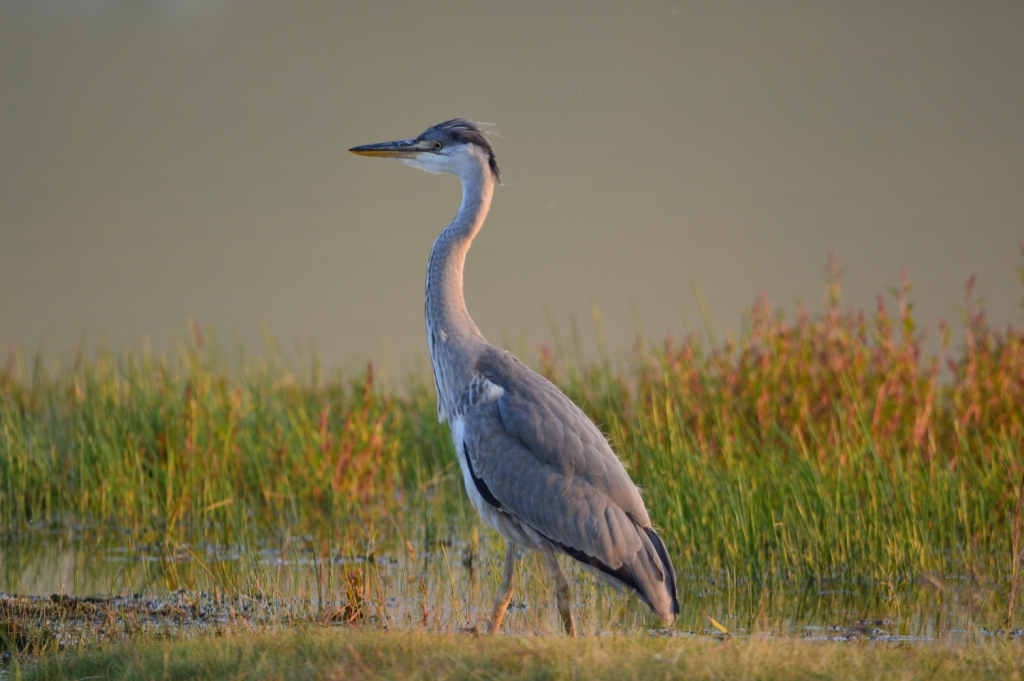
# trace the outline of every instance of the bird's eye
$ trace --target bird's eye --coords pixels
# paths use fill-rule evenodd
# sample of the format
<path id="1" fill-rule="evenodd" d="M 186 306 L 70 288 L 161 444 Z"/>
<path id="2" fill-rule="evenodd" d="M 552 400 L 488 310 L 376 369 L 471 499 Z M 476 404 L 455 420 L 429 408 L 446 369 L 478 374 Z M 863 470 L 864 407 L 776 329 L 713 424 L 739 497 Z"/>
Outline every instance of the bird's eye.
<path id="1" fill-rule="evenodd" d="M 434 143 L 434 147 L 435 151 L 439 151 L 441 150 L 443 146 L 441 142 L 439 141 L 435 141 Z"/>

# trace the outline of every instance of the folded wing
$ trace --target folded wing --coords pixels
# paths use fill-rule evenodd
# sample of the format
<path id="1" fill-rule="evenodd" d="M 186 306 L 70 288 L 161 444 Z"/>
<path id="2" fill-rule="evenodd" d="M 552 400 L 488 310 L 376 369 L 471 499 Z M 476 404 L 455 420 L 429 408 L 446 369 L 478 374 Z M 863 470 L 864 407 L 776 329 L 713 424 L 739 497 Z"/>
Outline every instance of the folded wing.
<path id="1" fill-rule="evenodd" d="M 609 580 L 634 590 L 663 620 L 671 622 L 678 611 L 674 570 L 661 539 L 652 528 L 641 497 L 607 441 L 590 419 L 550 382 L 525 367 L 509 353 L 491 347 L 475 364 L 478 378 L 458 410 L 465 426 L 463 444 L 474 482 L 483 499 L 523 523 L 570 556 L 601 571 Z"/>

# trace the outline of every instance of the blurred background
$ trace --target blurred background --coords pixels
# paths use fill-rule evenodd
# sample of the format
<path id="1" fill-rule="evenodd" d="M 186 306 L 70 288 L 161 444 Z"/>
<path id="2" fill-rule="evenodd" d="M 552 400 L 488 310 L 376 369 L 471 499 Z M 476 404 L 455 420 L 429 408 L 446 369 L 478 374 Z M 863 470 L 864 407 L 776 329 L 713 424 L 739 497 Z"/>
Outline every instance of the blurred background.
<path id="1" fill-rule="evenodd" d="M 694 292 L 702 289 L 717 337 L 740 329 L 743 312 L 761 292 L 792 316 L 799 301 L 819 307 L 830 248 L 844 270 L 843 301 L 868 310 L 907 270 L 921 327 L 935 340 L 940 317 L 956 325 L 971 274 L 995 324 L 1020 323 L 1023 289 L 1016 279 L 1024 224 L 1024 3 L 799 3 L 247 2 L 224 0 L 0 0 L 0 347 L 64 356 L 74 348 L 170 347 L 188 336 L 188 319 L 215 330 L 225 345 L 261 351 L 267 328 L 287 354 L 317 352 L 329 367 L 386 355 L 402 368 L 427 359 L 422 319 L 423 276 L 431 243 L 458 209 L 459 181 L 345 153 L 353 145 L 411 137 L 443 119 L 460 116 L 496 124 L 494 143 L 505 182 L 467 261 L 467 305 L 486 337 L 516 349 L 552 341 L 548 316 L 565 330 L 574 316 L 593 352 L 592 304 L 599 306 L 609 346 L 628 350 L 638 329 L 655 341 L 667 332 L 706 331 Z"/>

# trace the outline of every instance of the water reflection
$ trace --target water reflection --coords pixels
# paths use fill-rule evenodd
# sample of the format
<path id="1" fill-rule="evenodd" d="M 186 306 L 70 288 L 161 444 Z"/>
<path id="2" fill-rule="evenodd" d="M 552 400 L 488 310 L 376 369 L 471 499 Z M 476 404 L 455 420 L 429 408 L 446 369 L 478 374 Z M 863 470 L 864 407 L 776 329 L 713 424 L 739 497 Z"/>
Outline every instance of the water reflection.
<path id="1" fill-rule="evenodd" d="M 267 627 L 299 623 L 360 624 L 403 629 L 423 627 L 436 631 L 486 630 L 491 600 L 500 578 L 502 547 L 498 538 L 453 530 L 449 537 L 418 547 L 397 537 L 355 550 L 308 536 L 287 536 L 270 541 L 230 546 L 211 544 L 132 543 L 129 536 L 115 542 L 73 529 L 39 531 L 0 546 L 0 589 L 10 603 L 13 596 L 92 598 L 130 612 L 152 627 Z M 668 631 L 634 598 L 616 593 L 589 573 L 573 565 L 569 567 L 582 632 L 601 634 L 645 630 L 652 634 L 749 635 L 759 634 L 827 639 L 865 639 L 891 641 L 946 639 L 959 641 L 1000 633 L 1005 617 L 1004 586 L 956 576 L 928 576 L 880 584 L 848 578 L 766 586 L 731 578 L 729 574 L 679 574 L 680 617 L 677 625 Z M 510 634 L 548 634 L 560 631 L 553 591 L 536 556 L 528 553 L 518 561 L 515 594 L 505 627 Z M 194 613 L 185 619 L 170 617 L 179 611 Z M 34 602 L 55 603 L 60 599 L 37 598 Z"/>

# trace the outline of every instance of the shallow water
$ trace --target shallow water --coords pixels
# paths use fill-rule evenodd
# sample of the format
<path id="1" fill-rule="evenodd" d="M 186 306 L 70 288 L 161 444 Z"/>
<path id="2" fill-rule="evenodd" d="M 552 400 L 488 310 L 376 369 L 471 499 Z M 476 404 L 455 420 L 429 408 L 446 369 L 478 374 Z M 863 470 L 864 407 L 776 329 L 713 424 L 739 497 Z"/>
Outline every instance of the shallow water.
<path id="1" fill-rule="evenodd" d="M 419 548 L 396 537 L 358 552 L 306 536 L 286 536 L 238 545 L 135 543 L 129 535 L 108 532 L 104 537 L 72 528 L 40 529 L 0 545 L 0 590 L 10 603 L 13 596 L 90 598 L 136 614 L 148 627 L 204 628 L 214 626 L 268 627 L 299 623 L 360 624 L 402 629 L 425 627 L 435 631 L 487 630 L 491 600 L 500 578 L 503 544 L 497 535 L 453 532 L 451 536 Z M 882 584 L 849 578 L 762 586 L 720 575 L 695 575 L 679 569 L 680 617 L 668 630 L 636 598 L 618 593 L 575 564 L 563 561 L 574 592 L 578 627 L 586 634 L 609 634 L 643 630 L 653 635 L 747 635 L 773 635 L 828 639 L 866 639 L 897 642 L 940 639 L 965 640 L 1003 633 L 1007 586 L 959 576 L 924 576 Z M 538 557 L 527 552 L 517 561 L 516 590 L 504 627 L 507 632 L 528 635 L 559 631 L 553 593 Z M 161 614 L 183 611 L 194 613 L 185 620 L 166 620 Z"/>

